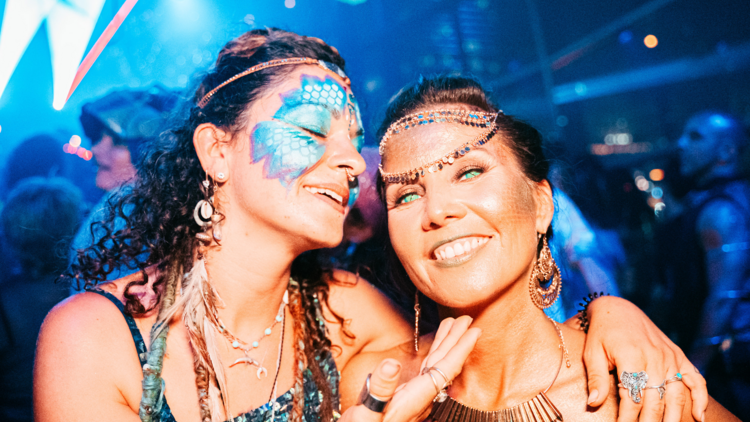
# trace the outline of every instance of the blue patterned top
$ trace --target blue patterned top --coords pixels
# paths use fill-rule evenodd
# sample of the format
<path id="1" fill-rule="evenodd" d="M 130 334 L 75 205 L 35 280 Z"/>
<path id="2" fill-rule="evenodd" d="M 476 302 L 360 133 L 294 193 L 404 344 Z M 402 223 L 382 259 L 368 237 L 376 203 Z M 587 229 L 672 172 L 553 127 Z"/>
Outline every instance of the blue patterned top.
<path id="1" fill-rule="evenodd" d="M 285 422 L 289 420 L 293 405 L 293 395 L 291 391 L 287 391 L 272 401 L 226 422 Z M 305 368 L 304 373 L 304 395 L 303 422 L 319 422 L 319 410 L 324 396 L 315 383 L 310 368 Z M 107 298 L 117 306 L 125 318 L 133 338 L 141 366 L 146 363 L 147 349 L 141 333 L 135 322 L 134 318 L 126 313 L 123 303 L 113 295 L 107 292 L 98 290 L 91 290 Z M 339 410 L 339 391 L 338 391 L 340 375 L 330 351 L 324 351 L 316 359 L 331 388 L 333 405 L 334 410 Z M 158 420 L 162 422 L 176 422 L 169 406 L 164 400 Z M 274 420 L 271 419 L 272 406 L 277 403 Z"/>

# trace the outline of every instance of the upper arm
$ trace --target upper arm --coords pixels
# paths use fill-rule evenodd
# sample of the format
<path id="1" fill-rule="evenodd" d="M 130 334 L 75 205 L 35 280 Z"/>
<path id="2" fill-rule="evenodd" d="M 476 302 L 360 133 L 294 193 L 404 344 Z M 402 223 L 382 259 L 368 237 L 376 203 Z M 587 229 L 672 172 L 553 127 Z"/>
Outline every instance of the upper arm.
<path id="1" fill-rule="evenodd" d="M 714 201 L 706 206 L 699 215 L 696 229 L 699 234 L 702 246 L 706 253 L 706 260 L 709 282 L 713 292 L 735 289 L 738 281 L 748 264 L 746 248 L 740 247 L 733 248 L 732 246 L 748 242 L 747 222 L 741 210 L 734 204 L 726 200 L 719 199 Z"/>
<path id="2" fill-rule="evenodd" d="M 42 326 L 38 340 L 34 372 L 34 397 L 35 419 L 45 421 L 88 421 L 101 420 L 134 422 L 139 420 L 132 403 L 139 394 L 140 368 L 133 342 L 124 319 L 118 309 L 105 298 L 93 293 L 82 293 L 62 302 L 49 313 Z"/>
<path id="3" fill-rule="evenodd" d="M 335 270 L 329 285 L 329 296 L 327 304 L 323 303 L 323 310 L 332 343 L 342 349 L 341 359 L 337 359 L 337 364 L 343 367 L 351 356 L 360 352 L 369 352 L 386 350 L 410 340 L 412 335 L 412 328 L 400 311 L 384 294 L 365 280 L 351 273 Z M 334 313 L 343 320 L 343 328 L 338 319 L 334 317 Z"/>

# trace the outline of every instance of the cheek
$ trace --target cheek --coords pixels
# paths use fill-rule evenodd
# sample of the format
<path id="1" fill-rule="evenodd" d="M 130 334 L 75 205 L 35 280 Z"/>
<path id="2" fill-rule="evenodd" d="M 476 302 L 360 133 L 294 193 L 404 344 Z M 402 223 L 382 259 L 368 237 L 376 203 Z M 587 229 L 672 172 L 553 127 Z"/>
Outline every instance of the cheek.
<path id="1" fill-rule="evenodd" d="M 264 177 L 268 179 L 277 179 L 287 188 L 306 171 L 315 165 L 322 157 L 325 151 L 325 147 L 303 131 L 274 121 L 265 121 L 257 124 L 253 130 L 250 137 L 251 151 L 251 158 L 254 163 L 264 160 Z"/>

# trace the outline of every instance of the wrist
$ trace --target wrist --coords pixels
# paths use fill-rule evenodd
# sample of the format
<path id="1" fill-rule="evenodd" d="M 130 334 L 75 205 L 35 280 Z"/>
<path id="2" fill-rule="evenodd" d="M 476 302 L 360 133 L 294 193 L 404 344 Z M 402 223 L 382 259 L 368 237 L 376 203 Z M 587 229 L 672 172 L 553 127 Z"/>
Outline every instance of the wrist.
<path id="1" fill-rule="evenodd" d="M 577 320 L 578 322 L 578 328 L 588 334 L 590 323 L 590 316 L 593 311 L 593 304 L 595 301 L 599 302 L 603 298 L 607 296 L 604 292 L 595 292 L 590 294 L 583 298 L 583 302 L 578 304 L 582 307 L 579 311 Z"/>

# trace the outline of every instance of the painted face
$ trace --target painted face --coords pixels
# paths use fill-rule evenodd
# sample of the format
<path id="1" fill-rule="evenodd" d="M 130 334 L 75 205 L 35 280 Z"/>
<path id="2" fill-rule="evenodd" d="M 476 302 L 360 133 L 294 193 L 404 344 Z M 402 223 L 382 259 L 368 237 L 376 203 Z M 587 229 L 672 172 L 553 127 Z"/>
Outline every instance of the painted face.
<path id="1" fill-rule="evenodd" d="M 222 189 L 228 225 L 237 224 L 237 229 L 259 238 L 264 233 L 269 236 L 283 236 L 284 241 L 296 241 L 296 253 L 311 249 L 336 246 L 343 237 L 343 223 L 352 197 L 346 171 L 355 177 L 364 171 L 365 165 L 359 152 L 362 136 L 362 127 L 355 105 L 349 102 L 351 91 L 336 78 L 317 66 L 301 66 L 251 104 L 247 112 L 248 118 L 245 142 L 234 142 L 228 145 L 225 152 L 229 176 Z"/>
<path id="2" fill-rule="evenodd" d="M 283 186 L 289 188 L 292 182 L 314 166 L 324 156 L 326 145 L 320 139 L 328 136 L 331 131 L 331 123 L 333 119 L 344 117 L 347 121 L 348 129 L 362 127 L 359 108 L 353 94 L 349 93 L 335 80 L 328 76 L 323 79 L 310 75 L 302 75 L 300 88 L 292 90 L 281 95 L 282 105 L 274 115 L 273 120 L 260 122 L 255 127 L 251 136 L 253 162 L 264 160 L 265 177 L 279 180 Z M 361 151 L 364 136 L 362 132 L 358 131 L 352 142 L 357 151 Z M 349 197 L 349 205 L 353 204 L 359 188 L 352 188 Z"/>
<path id="3" fill-rule="evenodd" d="M 514 155 L 504 146 L 499 134 L 492 141 L 483 146 L 474 148 L 464 156 L 441 170 L 417 179 L 410 184 L 387 184 L 386 191 L 389 231 L 392 244 L 407 272 L 418 289 L 441 305 L 456 309 L 467 309 L 495 299 L 508 289 L 527 289 L 527 285 L 517 281 L 526 280 L 536 255 L 537 231 L 547 229 L 537 216 L 538 205 L 544 193 L 524 175 Z M 383 164 L 385 172 L 405 171 L 421 160 L 433 158 L 437 151 L 448 151 L 482 133 L 483 129 L 451 124 L 434 124 L 414 128 L 397 135 L 386 149 Z"/>

